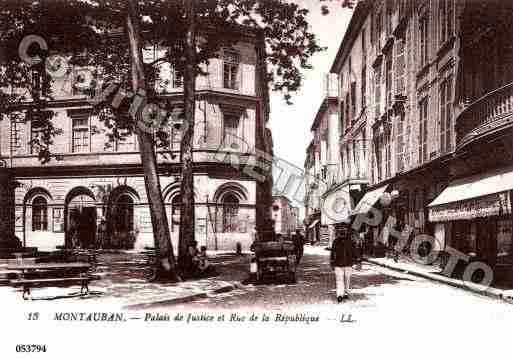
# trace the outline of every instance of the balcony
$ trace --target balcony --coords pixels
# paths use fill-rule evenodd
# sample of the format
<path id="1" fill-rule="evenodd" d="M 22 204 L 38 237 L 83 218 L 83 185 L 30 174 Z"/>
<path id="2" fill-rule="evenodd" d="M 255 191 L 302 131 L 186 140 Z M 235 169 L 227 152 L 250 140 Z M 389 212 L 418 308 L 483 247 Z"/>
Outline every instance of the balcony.
<path id="1" fill-rule="evenodd" d="M 322 89 L 324 96 L 325 99 L 333 98 L 337 99 L 339 95 L 339 83 L 338 74 L 334 73 L 328 73 L 324 78 L 323 83 L 323 87 Z"/>
<path id="2" fill-rule="evenodd" d="M 456 149 L 459 150 L 473 142 L 498 131 L 503 130 L 513 125 L 513 82 L 487 94 L 476 101 L 463 110 L 456 120 Z"/>

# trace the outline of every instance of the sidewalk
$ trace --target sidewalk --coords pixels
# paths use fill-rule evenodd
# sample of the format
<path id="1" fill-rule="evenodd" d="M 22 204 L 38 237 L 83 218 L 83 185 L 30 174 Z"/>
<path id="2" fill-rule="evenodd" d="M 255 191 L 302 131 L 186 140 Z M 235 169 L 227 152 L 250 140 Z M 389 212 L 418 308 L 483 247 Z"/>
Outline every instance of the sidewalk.
<path id="1" fill-rule="evenodd" d="M 410 274 L 441 283 L 497 299 L 503 300 L 509 303 L 513 303 L 513 290 L 504 290 L 492 287 L 484 288 L 475 284 L 466 282 L 460 279 L 452 278 L 447 277 L 441 274 L 441 269 L 437 266 L 418 264 L 409 259 L 403 257 L 396 263 L 392 258 L 367 258 L 363 260 L 392 270 L 399 271 Z"/>
<path id="2" fill-rule="evenodd" d="M 246 278 L 249 264 L 249 255 L 238 256 L 233 253 L 214 253 L 209 255 L 210 261 L 216 268 L 217 275 L 209 278 L 195 279 L 177 283 L 154 283 L 149 281 L 151 269 L 145 254 L 134 252 L 122 252 L 112 253 L 104 252 L 97 255 L 97 263 L 94 274 L 100 276 L 100 280 L 90 282 L 90 296 L 76 296 L 68 294 L 76 291 L 76 287 L 66 288 L 49 287 L 33 290 L 33 298 L 51 302 L 58 304 L 65 302 L 71 304 L 79 300 L 81 304 L 91 303 L 104 304 L 115 304 L 127 309 L 142 309 L 188 302 L 207 297 L 214 294 L 227 292 L 242 286 L 240 282 Z M 4 287 L 2 292 L 19 301 L 23 301 L 20 290 L 10 287 Z M 4 266 L 0 266 L 0 272 L 5 270 Z"/>

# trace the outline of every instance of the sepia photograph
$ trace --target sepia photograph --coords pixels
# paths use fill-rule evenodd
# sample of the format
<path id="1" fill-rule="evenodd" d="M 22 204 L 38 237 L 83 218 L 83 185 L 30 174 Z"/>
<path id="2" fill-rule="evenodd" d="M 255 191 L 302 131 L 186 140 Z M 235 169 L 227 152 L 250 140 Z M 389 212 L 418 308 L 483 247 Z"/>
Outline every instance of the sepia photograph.
<path id="1" fill-rule="evenodd" d="M 2 358 L 87 358 L 156 356 L 221 357 L 392 357 L 407 358 L 508 356 L 513 309 L 513 0 L 0 0 L 0 324 L 0 354 Z"/>

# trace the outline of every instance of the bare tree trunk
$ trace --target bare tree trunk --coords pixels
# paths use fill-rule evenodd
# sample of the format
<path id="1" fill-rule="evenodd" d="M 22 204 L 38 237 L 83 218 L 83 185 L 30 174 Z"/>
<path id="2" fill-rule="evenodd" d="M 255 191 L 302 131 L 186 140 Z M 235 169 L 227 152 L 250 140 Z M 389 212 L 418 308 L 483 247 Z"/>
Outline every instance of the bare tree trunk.
<path id="1" fill-rule="evenodd" d="M 135 131 L 139 142 L 141 159 L 144 173 L 145 185 L 150 210 L 152 226 L 157 258 L 155 272 L 155 280 L 168 280 L 175 281 L 179 280 L 177 275 L 175 259 L 172 246 L 167 217 L 157 170 L 157 163 L 152 134 L 144 130 L 145 126 L 135 125 Z M 142 101 L 138 107 L 135 116 L 136 124 L 142 123 L 142 111 L 146 103 L 146 83 L 142 59 L 142 51 L 139 27 L 139 19 L 136 0 L 129 0 L 127 3 L 127 13 L 126 22 L 131 59 L 131 70 L 133 91 L 142 97 Z"/>
<path id="2" fill-rule="evenodd" d="M 184 271 L 189 260 L 188 245 L 195 240 L 195 217 L 194 194 L 193 159 L 193 144 L 195 113 L 195 81 L 196 77 L 195 56 L 196 52 L 195 43 L 196 35 L 195 12 L 194 0 L 184 0 L 185 11 L 187 20 L 187 26 L 185 44 L 185 58 L 184 85 L 184 100 L 185 120 L 180 154 L 182 178 L 181 181 L 181 209 L 179 238 L 178 261 L 179 267 Z"/>

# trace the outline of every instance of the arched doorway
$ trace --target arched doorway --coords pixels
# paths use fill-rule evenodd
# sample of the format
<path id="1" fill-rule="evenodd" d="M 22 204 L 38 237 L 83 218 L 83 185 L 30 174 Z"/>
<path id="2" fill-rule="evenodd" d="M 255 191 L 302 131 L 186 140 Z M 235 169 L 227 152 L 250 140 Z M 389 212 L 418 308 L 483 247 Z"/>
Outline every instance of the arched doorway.
<path id="1" fill-rule="evenodd" d="M 135 221 L 135 206 L 139 199 L 135 191 L 134 191 L 129 187 L 123 186 L 116 189 L 111 195 L 107 212 L 107 237 L 104 243 L 105 248 L 122 249 L 133 249 L 134 247 L 137 235 Z"/>
<path id="2" fill-rule="evenodd" d="M 128 232 L 133 230 L 134 222 L 134 202 L 132 198 L 127 194 L 123 194 L 117 198 L 114 208 L 114 212 L 113 216 L 114 222 L 114 230 L 118 232 Z"/>
<path id="3" fill-rule="evenodd" d="M 113 248 L 126 249 L 133 249 L 135 241 L 134 224 L 134 200 L 128 193 L 123 193 L 116 198 L 113 204 L 112 209 L 111 225 L 113 230 L 111 241 L 111 245 Z"/>
<path id="4" fill-rule="evenodd" d="M 223 196 L 223 232 L 236 232 L 238 228 L 239 198 L 235 194 L 231 193 L 227 193 L 227 194 Z"/>
<path id="5" fill-rule="evenodd" d="M 96 202 L 92 194 L 80 189 L 72 191 L 67 197 L 65 205 L 66 227 L 66 239 L 67 247 L 76 248 L 94 248 L 96 245 L 96 231 L 97 215 Z"/>

